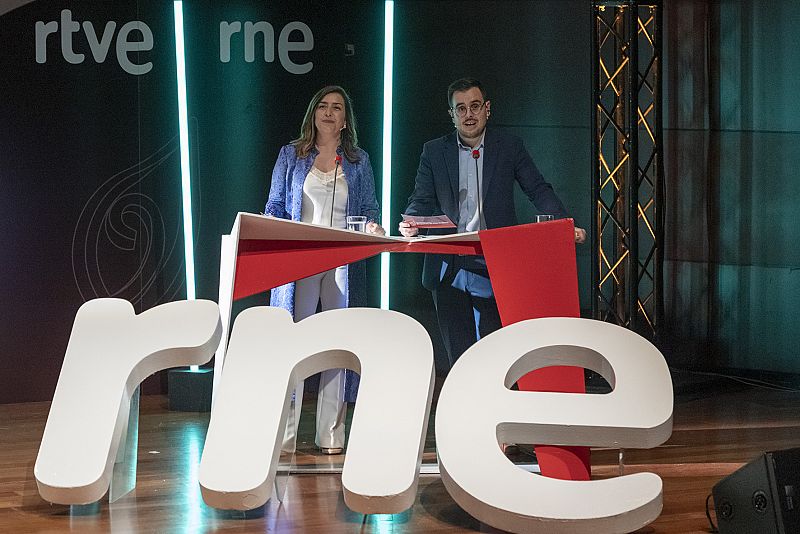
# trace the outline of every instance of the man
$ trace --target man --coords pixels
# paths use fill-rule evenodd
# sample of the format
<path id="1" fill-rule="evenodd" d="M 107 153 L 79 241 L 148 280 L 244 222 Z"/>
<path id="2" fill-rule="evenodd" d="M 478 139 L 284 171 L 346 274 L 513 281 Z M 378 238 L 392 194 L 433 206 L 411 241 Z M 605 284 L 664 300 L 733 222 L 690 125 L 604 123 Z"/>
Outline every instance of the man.
<path id="1" fill-rule="evenodd" d="M 515 180 L 540 213 L 560 218 L 568 217 L 565 208 L 536 167 L 520 139 L 510 134 L 485 128 L 491 112 L 491 105 L 479 81 L 467 77 L 453 82 L 448 89 L 448 110 L 455 127 L 455 132 L 426 143 L 421 156 L 414 189 L 405 212 L 410 215 L 446 215 L 457 225 L 457 229 L 430 231 L 437 233 L 464 232 L 517 225 L 512 188 Z M 424 287 L 432 292 L 438 321 L 451 366 L 466 349 L 482 337 L 499 328 L 501 324 L 485 261 L 482 257 L 430 254 L 425 257 L 422 282 Z M 406 237 L 417 236 L 418 229 L 413 222 L 400 222 L 399 231 Z M 575 228 L 575 241 L 580 244 L 586 240 L 586 230 Z"/>

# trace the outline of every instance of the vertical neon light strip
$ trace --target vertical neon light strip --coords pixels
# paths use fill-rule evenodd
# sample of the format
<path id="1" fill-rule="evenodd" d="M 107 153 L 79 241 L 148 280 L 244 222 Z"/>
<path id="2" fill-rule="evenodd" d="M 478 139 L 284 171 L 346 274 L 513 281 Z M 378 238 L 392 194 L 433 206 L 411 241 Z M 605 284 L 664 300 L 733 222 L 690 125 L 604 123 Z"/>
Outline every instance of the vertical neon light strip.
<path id="1" fill-rule="evenodd" d="M 184 34 L 182 1 L 173 1 L 174 13 L 176 56 L 176 70 L 178 94 L 180 157 L 182 193 L 184 239 L 187 300 L 195 300 L 195 269 L 194 262 L 191 187 L 189 153 L 187 97 L 184 46 Z"/>
<path id="2" fill-rule="evenodd" d="M 176 56 L 176 73 L 178 93 L 179 127 L 180 157 L 182 194 L 185 264 L 187 301 L 196 299 L 195 284 L 195 268 L 194 263 L 190 165 L 189 156 L 188 123 L 188 113 L 185 66 L 184 33 L 182 1 L 173 1 L 174 13 Z M 199 370 L 199 366 L 193 364 L 189 369 L 195 372 Z"/>
<path id="3" fill-rule="evenodd" d="M 384 74 L 383 87 L 384 95 L 383 118 L 383 148 L 382 189 L 382 225 L 388 233 L 391 229 L 391 183 L 392 127 L 393 51 L 393 22 L 394 0 L 385 0 L 384 56 Z M 390 253 L 381 253 L 381 290 L 380 305 L 382 309 L 389 309 Z"/>

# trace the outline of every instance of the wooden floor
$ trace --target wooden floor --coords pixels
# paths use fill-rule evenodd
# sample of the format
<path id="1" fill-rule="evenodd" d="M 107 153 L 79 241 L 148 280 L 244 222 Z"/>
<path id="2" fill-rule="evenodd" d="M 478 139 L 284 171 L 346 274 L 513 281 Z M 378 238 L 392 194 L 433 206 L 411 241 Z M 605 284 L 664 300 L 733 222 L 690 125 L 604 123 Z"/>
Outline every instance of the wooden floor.
<path id="1" fill-rule="evenodd" d="M 209 415 L 203 414 L 168 412 L 166 397 L 142 397 L 137 488 L 115 503 L 72 510 L 67 506 L 52 505 L 40 499 L 33 475 L 33 467 L 48 410 L 48 403 L 0 405 L 0 532 L 141 532 L 194 533 L 207 531 L 321 533 L 359 533 L 498 532 L 466 515 L 451 499 L 437 475 L 422 475 L 416 504 L 406 513 L 388 516 L 363 516 L 348 510 L 343 501 L 339 474 L 298 474 L 288 476 L 283 504 L 270 501 L 261 511 L 245 513 L 217 511 L 203 504 L 197 481 L 197 471 Z M 664 479 L 664 511 L 658 519 L 639 533 L 710 532 L 705 513 L 705 499 L 714 483 L 764 452 L 800 446 L 800 393 L 753 388 L 719 380 L 676 391 L 673 437 L 664 445 L 653 450 L 625 451 L 626 472 L 653 471 Z M 618 470 L 616 449 L 593 451 L 593 477 L 615 476 Z M 316 453 L 307 438 L 301 445 L 296 461 L 301 465 L 340 466 L 343 457 L 326 457 Z M 300 436 L 310 432 L 312 403 L 307 401 L 308 411 Z M 425 456 L 426 461 L 436 461 L 430 436 Z M 525 462 L 524 454 L 512 459 Z"/>

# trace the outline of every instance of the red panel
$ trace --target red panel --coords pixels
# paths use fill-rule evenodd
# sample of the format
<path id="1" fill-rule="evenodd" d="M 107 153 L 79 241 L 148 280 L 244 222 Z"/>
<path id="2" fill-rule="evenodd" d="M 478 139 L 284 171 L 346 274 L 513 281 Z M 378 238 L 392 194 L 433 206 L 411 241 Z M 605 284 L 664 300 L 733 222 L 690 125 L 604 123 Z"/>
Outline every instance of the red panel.
<path id="1" fill-rule="evenodd" d="M 567 219 L 543 223 L 488 230 L 479 232 L 503 326 L 524 320 L 545 317 L 580 317 L 573 221 Z M 586 447 L 570 447 L 536 446 L 536 453 L 542 474 L 553 478 L 577 480 L 590 480 L 590 450 Z M 528 373 L 518 381 L 519 389 L 528 391 L 585 392 L 584 372 L 582 368 L 570 367 L 552 367 Z"/>
<path id="2" fill-rule="evenodd" d="M 355 262 L 395 248 L 403 248 L 405 244 L 364 244 L 348 242 L 280 241 L 259 240 L 255 243 L 243 240 L 240 245 L 237 261 L 233 295 L 234 300 L 242 298 L 349 263 Z"/>
<path id="3" fill-rule="evenodd" d="M 234 300 L 242 298 L 349 263 L 357 261 L 385 252 L 439 253 L 444 254 L 481 254 L 481 243 L 477 241 L 449 242 L 445 243 L 429 242 L 424 239 L 409 242 L 379 243 L 363 243 L 347 241 L 276 240 L 271 239 L 252 239 L 239 241 L 233 296 Z"/>

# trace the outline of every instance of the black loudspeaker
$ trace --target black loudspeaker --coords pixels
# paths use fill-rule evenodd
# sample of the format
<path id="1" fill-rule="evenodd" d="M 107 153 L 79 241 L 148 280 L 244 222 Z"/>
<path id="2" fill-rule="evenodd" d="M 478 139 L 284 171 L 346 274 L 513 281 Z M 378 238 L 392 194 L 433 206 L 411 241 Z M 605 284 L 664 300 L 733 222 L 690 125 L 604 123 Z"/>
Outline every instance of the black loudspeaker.
<path id="1" fill-rule="evenodd" d="M 800 492 L 800 447 L 781 451 L 767 452 L 722 480 L 713 487 L 713 494 L 719 534 L 787 534 L 800 533 L 800 500 L 797 496 Z"/>

